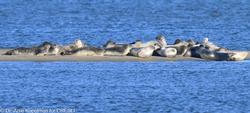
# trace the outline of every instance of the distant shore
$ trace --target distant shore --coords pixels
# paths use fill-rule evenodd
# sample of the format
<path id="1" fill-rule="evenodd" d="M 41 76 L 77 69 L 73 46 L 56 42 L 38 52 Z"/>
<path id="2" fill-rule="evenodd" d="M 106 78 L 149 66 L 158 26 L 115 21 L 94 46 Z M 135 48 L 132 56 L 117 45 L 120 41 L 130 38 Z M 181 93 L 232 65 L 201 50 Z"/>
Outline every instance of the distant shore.
<path id="1" fill-rule="evenodd" d="M 19 56 L 21 55 L 14 56 L 2 55 L 7 51 L 11 49 L 0 49 L 0 61 L 38 61 L 45 62 L 62 61 L 75 61 L 79 62 L 104 61 L 124 62 L 129 61 L 202 61 L 203 59 L 196 58 L 190 57 L 179 57 L 169 58 L 153 56 L 148 58 L 140 58 L 132 56 L 73 56 L 69 55 L 65 56 Z M 247 59 L 250 59 L 250 52 L 249 50 Z"/>

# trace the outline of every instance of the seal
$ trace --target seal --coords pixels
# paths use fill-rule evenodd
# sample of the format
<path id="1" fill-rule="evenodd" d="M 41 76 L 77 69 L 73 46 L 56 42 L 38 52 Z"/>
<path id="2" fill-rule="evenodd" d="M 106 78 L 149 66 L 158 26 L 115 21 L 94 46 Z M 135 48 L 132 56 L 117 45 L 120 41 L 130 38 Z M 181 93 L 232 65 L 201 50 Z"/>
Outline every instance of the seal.
<path id="1" fill-rule="evenodd" d="M 116 46 L 115 42 L 111 41 L 113 40 L 108 40 L 103 46 L 104 49 L 111 48 Z"/>
<path id="2" fill-rule="evenodd" d="M 183 55 L 186 57 L 193 57 L 200 58 L 200 56 L 197 52 L 199 49 L 200 44 L 199 43 L 194 41 L 195 40 L 190 39 L 188 40 L 187 41 L 188 45 L 187 48 L 188 46 L 187 52 Z"/>
<path id="3" fill-rule="evenodd" d="M 136 42 L 130 43 L 133 49 L 134 48 L 141 48 L 145 47 L 154 46 L 157 44 L 158 44 L 158 42 L 153 40 L 154 41 L 148 41 L 143 43 L 142 41 L 138 40 L 134 41 Z"/>
<path id="4" fill-rule="evenodd" d="M 60 51 L 61 47 L 55 44 L 53 44 L 49 42 L 44 42 L 44 43 L 37 47 L 38 51 L 36 55 L 39 56 L 49 56 L 60 55 Z"/>
<path id="5" fill-rule="evenodd" d="M 37 46 L 36 46 L 29 48 L 22 47 L 11 50 L 6 52 L 4 55 L 45 55 L 50 54 L 51 51 L 49 51 L 51 48 L 55 46 L 56 45 L 49 42 L 43 42 L 41 45 Z"/>
<path id="6" fill-rule="evenodd" d="M 75 41 L 71 44 L 59 46 L 58 46 L 55 48 L 60 50 L 58 51 L 60 55 L 65 55 L 71 53 L 70 51 L 74 52 L 72 51 L 76 52 L 74 51 L 84 47 L 87 47 L 87 45 L 79 39 L 75 39 L 77 40 L 73 40 Z"/>
<path id="7" fill-rule="evenodd" d="M 62 52 L 65 51 L 71 51 L 76 50 L 80 48 L 82 48 L 88 46 L 79 39 L 76 39 L 73 43 L 68 45 L 62 46 L 61 45 Z"/>
<path id="8" fill-rule="evenodd" d="M 196 53 L 192 53 L 192 57 L 202 58 L 203 59 L 207 60 L 224 61 L 238 61 L 243 60 L 247 57 L 248 53 L 249 52 L 239 51 L 219 51 L 211 50 L 207 48 L 202 45 L 199 46 L 191 49 L 195 49 L 191 51 L 195 52 Z M 194 56 L 195 55 L 197 56 Z"/>
<path id="9" fill-rule="evenodd" d="M 128 44 L 123 44 L 125 45 L 111 47 L 103 49 L 105 50 L 104 53 L 105 56 L 125 56 L 130 52 L 131 46 Z"/>
<path id="10" fill-rule="evenodd" d="M 228 50 L 222 47 L 220 47 L 209 41 L 209 40 L 206 36 L 201 43 L 201 45 L 202 45 L 206 48 L 212 51 L 226 51 Z"/>
<path id="11" fill-rule="evenodd" d="M 239 61 L 243 60 L 247 57 L 248 53 L 249 52 L 237 51 L 213 51 L 206 49 L 204 49 L 201 53 L 201 58 L 208 60 L 224 61 Z"/>
<path id="12" fill-rule="evenodd" d="M 184 56 L 188 49 L 188 43 L 184 41 L 182 41 L 179 39 L 175 40 L 174 45 L 167 45 L 166 41 L 165 43 L 165 38 L 161 36 L 160 38 L 158 37 L 156 37 L 156 39 L 159 44 L 161 48 L 162 51 L 164 47 L 171 48 L 175 48 L 177 51 L 177 55 Z M 173 51 L 174 51 L 174 49 L 170 50 Z"/>
<path id="13" fill-rule="evenodd" d="M 66 55 L 81 56 L 103 56 L 104 54 L 104 49 L 94 47 L 88 46 L 89 47 L 84 47 L 76 49 L 69 51 L 64 51 L 66 52 L 61 55 Z"/>
<path id="14" fill-rule="evenodd" d="M 133 56 L 140 57 L 144 58 L 152 56 L 153 52 L 155 51 L 155 47 L 153 46 L 148 46 L 148 47 L 134 48 L 131 49 L 129 53 L 129 54 Z"/>
<path id="15" fill-rule="evenodd" d="M 223 52 L 229 54 L 229 56 L 228 60 L 231 61 L 240 61 L 246 59 L 247 55 L 248 57 L 248 52 L 242 51 L 225 51 Z M 217 52 L 220 53 L 222 52 L 223 53 L 222 51 Z"/>
<path id="16" fill-rule="evenodd" d="M 187 52 L 189 48 L 189 43 L 185 41 L 183 41 L 179 39 L 178 38 L 175 42 L 175 44 L 170 46 L 171 47 L 175 48 L 177 51 L 177 55 L 184 56 Z"/>
<path id="17" fill-rule="evenodd" d="M 168 57 L 174 57 L 176 56 L 178 52 L 175 46 L 171 45 L 167 45 L 167 43 L 165 37 L 161 35 L 158 35 L 155 39 L 159 46 L 159 48 L 155 50 L 155 54 L 153 54 L 157 56 Z"/>
<path id="18" fill-rule="evenodd" d="M 175 48 L 167 47 L 165 48 L 161 48 L 156 50 L 157 56 L 168 57 L 175 57 L 177 54 L 177 50 Z"/>
<path id="19" fill-rule="evenodd" d="M 35 48 L 29 48 L 22 47 L 18 48 L 15 49 L 11 50 L 10 50 L 3 54 L 6 55 L 36 55 L 37 53 L 37 49 Z"/>
<path id="20" fill-rule="evenodd" d="M 159 35 L 155 38 L 156 40 L 156 41 L 159 45 L 161 48 L 165 48 L 167 45 L 167 43 L 165 37 L 163 35 Z"/>

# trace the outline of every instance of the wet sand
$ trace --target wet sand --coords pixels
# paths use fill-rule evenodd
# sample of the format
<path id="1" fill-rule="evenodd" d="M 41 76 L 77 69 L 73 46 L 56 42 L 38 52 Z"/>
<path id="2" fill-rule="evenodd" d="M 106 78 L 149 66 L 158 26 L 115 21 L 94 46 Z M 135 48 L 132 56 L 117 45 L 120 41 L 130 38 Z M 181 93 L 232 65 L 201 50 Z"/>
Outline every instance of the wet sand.
<path id="1" fill-rule="evenodd" d="M 169 58 L 153 56 L 148 58 L 141 58 L 130 56 L 69 56 L 71 55 L 65 56 L 27 56 L 22 55 L 24 56 L 19 55 L 13 56 L 3 55 L 5 52 L 9 50 L 10 49 L 0 49 L 0 61 L 39 61 L 43 62 L 60 61 L 87 61 L 115 61 L 120 62 L 120 61 L 124 62 L 129 61 L 191 61 L 196 61 L 203 60 L 203 59 L 188 57 L 178 57 L 178 56 L 174 58 Z M 250 52 L 247 53 L 249 53 L 247 59 L 250 59 Z"/>

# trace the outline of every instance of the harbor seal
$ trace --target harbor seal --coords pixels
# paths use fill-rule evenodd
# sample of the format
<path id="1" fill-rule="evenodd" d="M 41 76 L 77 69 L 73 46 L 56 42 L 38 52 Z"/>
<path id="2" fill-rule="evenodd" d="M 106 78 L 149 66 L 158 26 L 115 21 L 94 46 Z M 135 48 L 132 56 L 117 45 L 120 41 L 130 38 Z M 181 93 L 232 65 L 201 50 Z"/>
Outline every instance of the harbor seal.
<path id="1" fill-rule="evenodd" d="M 125 45 L 111 47 L 103 49 L 105 50 L 104 53 L 105 56 L 125 56 L 130 52 L 131 46 L 128 44 L 123 44 Z"/>
<path id="2" fill-rule="evenodd" d="M 213 52 L 213 53 L 215 57 L 212 57 L 212 59 L 209 55 L 207 58 L 206 54 L 204 57 L 203 55 L 205 54 L 203 54 L 200 56 L 204 59 L 206 58 L 210 60 L 210 59 L 220 61 L 239 61 L 243 60 L 247 57 L 248 53 L 249 52 L 239 51 L 211 51 L 209 52 Z"/>
<path id="3" fill-rule="evenodd" d="M 167 45 L 167 43 L 165 37 L 163 35 L 159 35 L 155 38 L 156 40 L 156 41 L 159 45 L 161 48 L 165 48 Z"/>
<path id="4" fill-rule="evenodd" d="M 188 41 L 187 39 L 188 47 L 187 45 L 188 48 L 185 54 L 183 55 L 186 57 L 193 57 L 200 58 L 200 56 L 201 55 L 197 54 L 197 50 L 199 49 L 200 44 L 199 43 L 194 41 L 195 40 L 190 39 Z"/>
<path id="5" fill-rule="evenodd" d="M 115 42 L 111 41 L 113 40 L 108 40 L 103 46 L 104 49 L 111 48 L 116 46 Z"/>
<path id="6" fill-rule="evenodd" d="M 88 46 L 79 39 L 76 39 L 73 43 L 68 45 L 62 46 L 61 47 L 62 50 L 65 51 L 71 51 L 76 50 L 80 48 L 82 48 Z"/>
<path id="7" fill-rule="evenodd" d="M 76 49 L 70 51 L 66 51 L 61 55 L 66 55 L 81 56 L 103 56 L 104 54 L 104 49 L 94 47 L 88 46 L 89 47 L 84 47 Z"/>
<path id="8" fill-rule="evenodd" d="M 66 45 L 57 46 L 57 47 L 59 50 L 59 54 L 62 55 L 70 54 L 71 52 L 69 51 L 74 51 L 74 53 L 76 49 L 76 51 L 79 50 L 81 48 L 87 47 L 87 45 L 79 39 L 76 39 L 72 44 Z"/>
<path id="9" fill-rule="evenodd" d="M 60 48 L 61 50 L 60 46 L 59 46 L 55 44 L 53 44 L 49 42 L 45 42 L 36 48 L 38 48 L 38 53 L 35 55 L 40 56 L 51 56 L 54 55 L 52 56 L 56 55 L 60 55 Z"/>
<path id="10" fill-rule="evenodd" d="M 196 47 L 196 54 L 199 54 L 200 58 L 207 60 L 223 61 L 238 61 L 243 60 L 247 57 L 248 53 L 249 52 L 239 51 L 220 51 L 210 50 L 206 48 L 202 45 L 198 47 Z"/>
<path id="11" fill-rule="evenodd" d="M 155 54 L 153 54 L 157 56 L 168 57 L 175 57 L 177 55 L 178 51 L 176 48 L 177 48 L 176 46 L 172 45 L 167 45 L 167 43 L 165 37 L 161 35 L 159 35 L 155 38 L 158 43 L 159 47 L 159 48 L 155 50 Z"/>
<path id="12" fill-rule="evenodd" d="M 182 41 L 179 39 L 175 40 L 174 45 L 168 45 L 164 36 L 160 35 L 159 34 L 156 38 L 156 40 L 161 48 L 162 49 L 158 50 L 158 52 L 159 53 L 163 53 L 164 48 L 173 48 L 171 49 L 169 49 L 164 52 L 172 52 L 170 51 L 174 52 L 175 50 L 173 49 L 174 47 L 177 51 L 177 55 L 184 56 L 188 49 L 188 43 L 184 41 Z M 161 52 L 159 52 L 159 51 L 163 51 Z"/>
<path id="13" fill-rule="evenodd" d="M 177 51 L 177 55 L 182 56 L 184 56 L 188 50 L 189 46 L 188 48 L 189 44 L 189 43 L 185 41 L 181 41 L 180 39 L 176 39 L 174 43 L 174 45 L 167 45 L 167 47 L 171 48 L 175 48 Z"/>
<path id="14" fill-rule="evenodd" d="M 154 51 L 157 51 L 155 53 L 157 54 L 153 54 L 157 56 L 168 57 L 175 57 L 177 54 L 177 50 L 175 48 L 168 47 L 164 48 L 160 48 Z"/>
<path id="15" fill-rule="evenodd" d="M 56 46 L 56 45 L 49 42 L 44 42 L 38 46 L 36 46 L 29 48 L 22 47 L 11 50 L 6 52 L 4 55 L 40 55 L 38 56 L 43 55 L 41 56 L 49 54 L 53 51 L 50 50 L 55 46 Z"/>
<path id="16" fill-rule="evenodd" d="M 141 48 L 145 47 L 154 46 L 157 44 L 158 44 L 158 42 L 154 40 L 145 42 L 139 41 L 141 40 L 137 40 L 133 43 L 131 43 L 132 48 Z"/>
<path id="17" fill-rule="evenodd" d="M 15 48 L 17 49 L 10 50 L 3 54 L 6 55 L 36 55 L 38 53 L 37 49 L 33 47 L 34 48 L 19 47 L 21 48 Z"/>
<path id="18" fill-rule="evenodd" d="M 109 41 L 108 40 L 104 46 L 103 44 L 103 48 L 105 49 L 104 55 L 107 56 L 124 56 L 129 54 L 130 53 L 132 54 L 130 55 L 141 57 L 145 57 L 149 55 L 150 55 L 151 52 L 153 48 L 152 45 L 153 47 L 156 43 L 155 41 L 151 41 L 144 43 L 141 42 L 141 40 L 137 40 L 134 42 L 127 44 L 117 44 L 114 42 L 110 40 Z M 146 50 L 149 50 L 147 53 Z M 132 48 L 132 52 L 131 50 Z"/>
<path id="19" fill-rule="evenodd" d="M 205 37 L 201 43 L 201 45 L 202 45 L 206 48 L 212 51 L 227 51 L 227 49 L 222 47 L 220 47 L 209 41 L 209 40 L 206 36 L 206 39 Z"/>
<path id="20" fill-rule="evenodd" d="M 154 52 L 155 48 L 154 46 L 148 46 L 148 47 L 134 48 L 131 49 L 129 53 L 129 54 L 133 56 L 140 57 L 144 58 L 152 56 L 153 52 Z"/>

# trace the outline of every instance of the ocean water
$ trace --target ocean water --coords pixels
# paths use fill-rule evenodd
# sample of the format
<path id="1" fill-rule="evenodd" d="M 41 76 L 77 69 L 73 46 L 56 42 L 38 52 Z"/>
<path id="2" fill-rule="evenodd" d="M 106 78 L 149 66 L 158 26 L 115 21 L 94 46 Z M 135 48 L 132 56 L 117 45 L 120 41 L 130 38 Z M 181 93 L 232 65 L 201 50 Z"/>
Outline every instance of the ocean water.
<path id="1" fill-rule="evenodd" d="M 139 39 L 146 41 L 154 39 L 156 35 L 161 34 L 166 35 L 168 43 L 172 43 L 176 38 L 187 39 L 191 38 L 200 41 L 204 37 L 209 37 L 211 41 L 222 46 L 230 49 L 245 50 L 250 50 L 249 38 L 250 34 L 249 30 L 250 26 L 250 4 L 248 0 L 211 0 L 207 1 L 199 0 L 156 0 L 158 1 L 145 0 L 61 0 L 0 0 L 0 41 L 0 46 L 5 48 L 12 47 L 29 46 L 39 44 L 44 41 L 50 41 L 62 44 L 71 43 L 74 39 L 79 38 L 92 45 L 99 46 L 103 44 L 108 40 L 111 39 L 118 42 L 131 42 Z"/>
<path id="2" fill-rule="evenodd" d="M 236 62 L 198 61 L 176 61 L 154 62 L 0 62 L 0 112 L 4 112 L 4 109 L 72 109 L 76 112 L 83 113 L 118 113 L 143 113 L 141 112 L 162 113 L 246 113 L 250 112 L 250 60 Z M 26 47 L 39 44 L 44 41 L 50 41 L 61 44 L 66 44 L 71 43 L 74 39 L 79 38 L 91 45 L 100 46 L 110 39 L 119 42 L 131 42 L 137 39 L 145 41 L 152 40 L 158 34 L 166 35 L 168 43 L 172 43 L 176 38 L 202 40 L 203 37 L 207 37 L 215 43 L 224 47 L 235 50 L 250 50 L 250 30 L 250 4 L 248 0 L 211 0 L 207 1 L 197 0 L 159 0 L 155 1 L 147 0 L 42 0 L 0 0 L 0 48 Z"/>
<path id="3" fill-rule="evenodd" d="M 105 112 L 109 113 L 116 112 L 128 113 L 131 112 L 148 112 L 155 113 L 157 112 L 168 113 L 245 113 L 250 112 L 250 82 L 249 61 L 237 62 L 216 62 L 194 61 L 180 61 L 178 62 L 87 62 L 83 63 L 73 62 L 26 62 L 22 63 L 18 62 L 4 62 L 0 63 L 0 68 L 1 72 L 0 79 L 0 104 L 2 108 L 12 108 L 27 109 L 42 108 L 46 109 L 59 108 L 70 108 L 74 109 L 78 112 L 100 113 Z"/>

